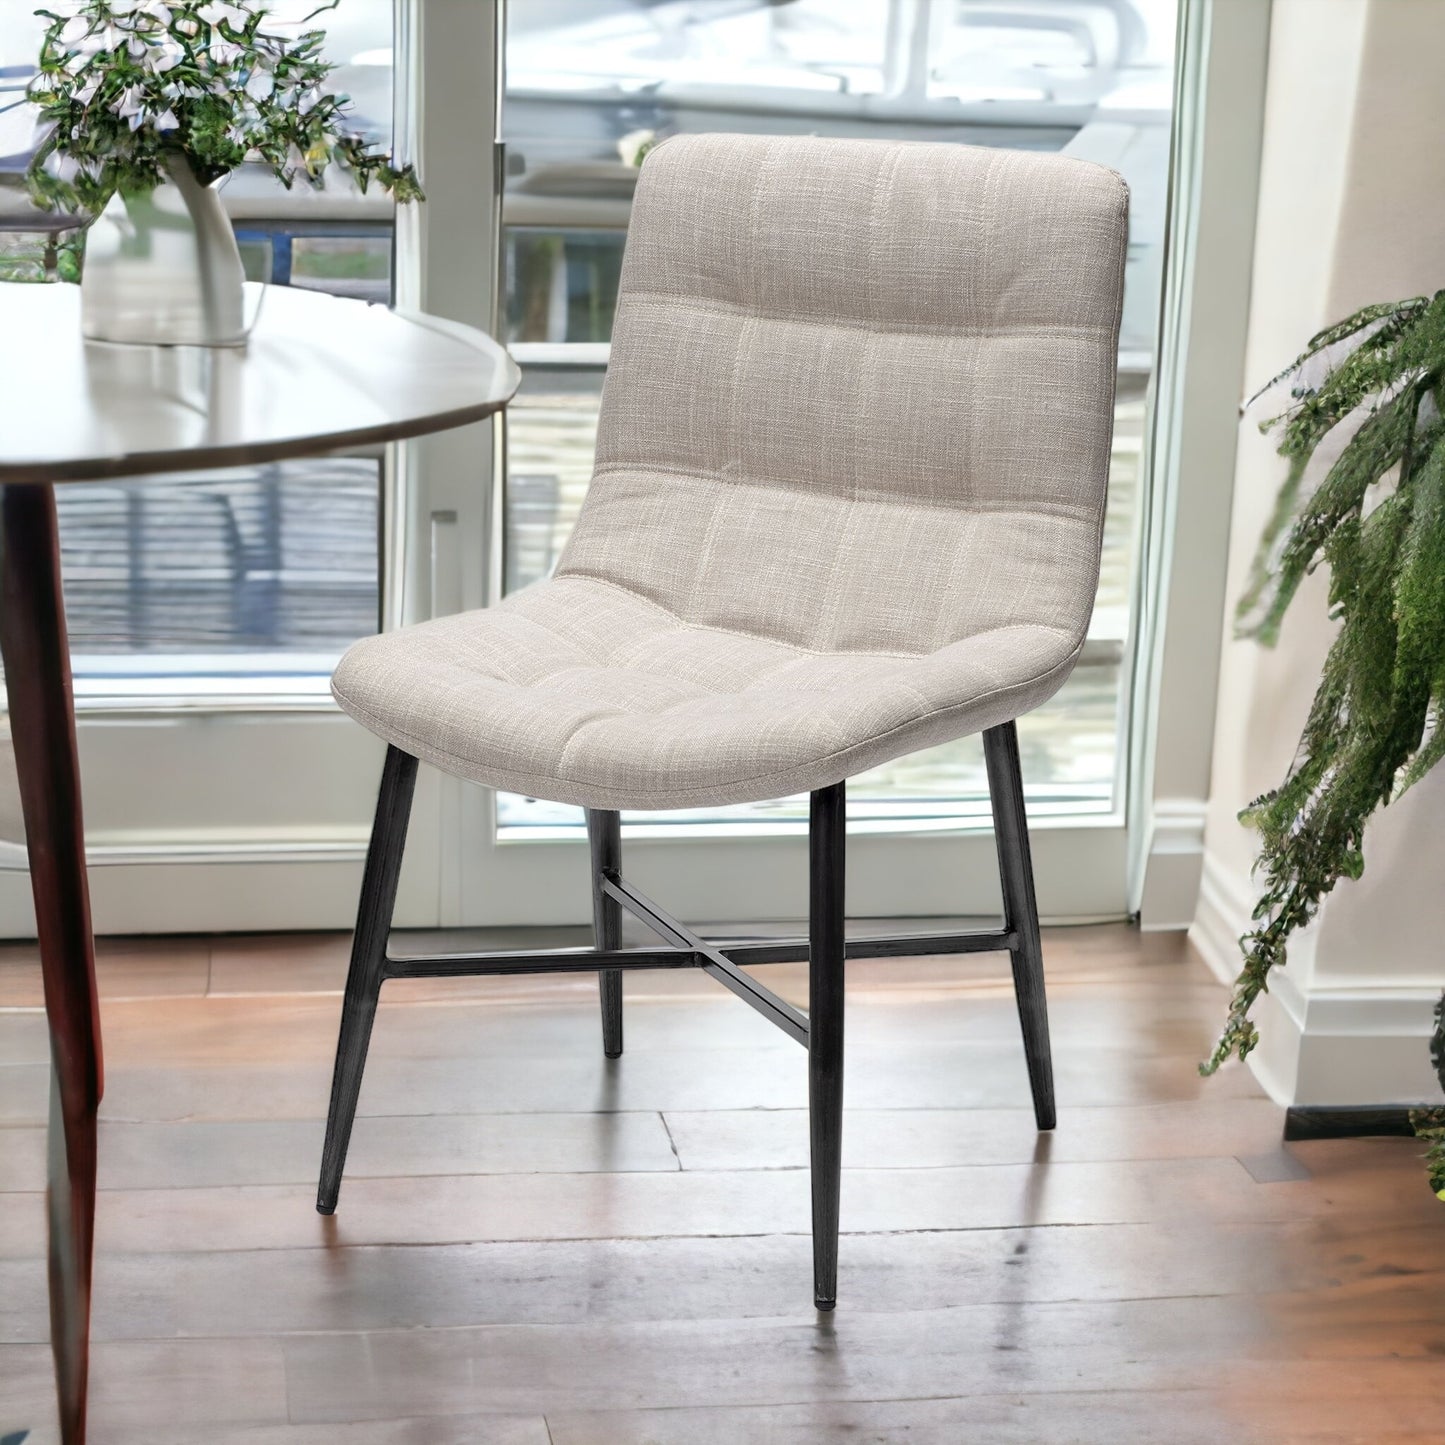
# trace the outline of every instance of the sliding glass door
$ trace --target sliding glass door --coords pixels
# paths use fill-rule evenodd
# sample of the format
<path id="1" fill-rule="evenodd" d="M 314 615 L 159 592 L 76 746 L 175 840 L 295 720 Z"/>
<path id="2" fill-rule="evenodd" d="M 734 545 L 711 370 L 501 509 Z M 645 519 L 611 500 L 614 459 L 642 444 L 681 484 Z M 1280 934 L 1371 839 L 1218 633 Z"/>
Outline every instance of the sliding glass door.
<path id="1" fill-rule="evenodd" d="M 405 211 L 340 188 L 294 192 L 241 172 L 223 193 L 254 278 L 408 305 L 496 329 L 523 365 L 524 384 L 505 421 L 383 452 L 64 493 L 63 528 L 98 924 L 107 931 L 348 926 L 380 767 L 380 747 L 331 706 L 326 677 L 349 640 L 372 629 L 485 604 L 549 574 L 585 496 L 636 168 L 650 141 L 677 132 L 716 130 L 888 137 L 1064 151 L 1115 166 L 1131 184 L 1133 204 L 1111 488 L 1098 606 L 1082 662 L 1062 693 L 1019 727 L 1042 905 L 1051 917 L 1115 917 L 1126 910 L 1125 778 L 1143 488 L 1142 445 L 1154 358 L 1166 206 L 1175 16 L 1170 0 L 551 0 L 344 0 L 316 17 L 366 127 L 419 164 L 429 200 Z M 408 925 L 583 922 L 589 917 L 583 825 L 577 810 L 452 782 L 423 769 L 397 918 Z M 850 910 L 857 916 L 981 914 L 998 906 L 981 753 L 976 737 L 901 760 L 850 783 Z M 625 818 L 629 875 L 692 920 L 796 918 L 804 911 L 805 798 Z M 40 23 L 0 6 L 0 275 L 38 283 L 69 266 L 63 238 L 25 206 L 20 181 L 30 140 L 22 89 Z M 0 855 L 0 934 L 26 931 L 30 905 L 18 837 Z M 275 14 L 294 24 L 315 9 L 309 0 L 277 0 Z"/>
<path id="2" fill-rule="evenodd" d="M 543 578 L 555 563 L 585 495 L 636 167 L 653 140 L 696 131 L 802 133 L 949 142 L 1066 152 L 1118 168 L 1134 193 L 1111 480 L 1099 598 L 1082 661 L 1059 695 L 1019 724 L 1030 815 L 1038 831 L 1043 906 L 1056 915 L 1105 916 L 1124 912 L 1123 802 L 1146 407 L 1155 351 L 1165 223 L 1176 9 L 1171 0 L 996 5 L 978 0 L 703 0 L 657 5 L 578 2 L 508 7 L 502 125 L 507 171 L 502 213 L 502 326 L 525 377 L 506 424 L 496 595 Z M 980 740 L 972 737 L 876 768 L 848 786 L 854 853 L 854 911 L 957 913 L 990 907 L 997 893 L 984 844 L 988 807 Z M 799 855 L 806 797 L 733 807 L 624 817 L 635 865 L 672 875 L 691 859 L 718 880 L 713 893 L 692 894 L 692 907 L 717 918 L 799 909 L 795 887 L 777 887 L 776 859 Z M 541 800 L 500 794 L 495 802 L 495 843 L 542 866 L 581 838 L 580 812 Z M 763 842 L 759 872 L 745 857 Z"/>

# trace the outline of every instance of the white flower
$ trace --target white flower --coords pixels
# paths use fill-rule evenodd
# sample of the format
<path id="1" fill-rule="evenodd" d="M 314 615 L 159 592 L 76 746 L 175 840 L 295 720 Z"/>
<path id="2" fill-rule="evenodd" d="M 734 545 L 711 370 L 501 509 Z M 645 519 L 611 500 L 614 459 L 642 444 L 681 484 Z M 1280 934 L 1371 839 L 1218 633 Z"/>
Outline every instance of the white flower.
<path id="1" fill-rule="evenodd" d="M 134 84 L 125 88 L 117 98 L 108 107 L 111 112 L 123 119 L 132 119 L 132 130 L 140 123 L 139 118 L 143 110 L 143 94 L 140 86 Z"/>
<path id="2" fill-rule="evenodd" d="M 247 99 L 233 107 L 228 135 L 238 144 L 254 129 L 260 119 L 258 111 Z"/>
<path id="3" fill-rule="evenodd" d="M 258 67 L 252 70 L 246 81 L 244 88 L 246 94 L 256 101 L 262 101 L 270 97 L 275 89 L 275 77 L 268 72 Z"/>
<path id="4" fill-rule="evenodd" d="M 164 134 L 179 129 L 180 123 L 173 110 L 169 108 L 153 121 L 153 127 L 157 133 Z"/>
<path id="5" fill-rule="evenodd" d="M 202 7 L 202 14 L 212 26 L 225 22 L 233 28 L 240 28 L 246 24 L 249 14 L 245 7 L 232 3 L 225 3 L 225 0 L 214 0 Z"/>
<path id="6" fill-rule="evenodd" d="M 639 129 L 628 133 L 620 138 L 617 143 L 618 154 L 624 164 L 633 167 L 639 166 L 646 153 L 656 144 L 656 132 L 649 129 Z"/>
<path id="7" fill-rule="evenodd" d="M 180 64 L 185 58 L 185 52 L 181 47 L 173 42 L 168 42 L 160 47 L 154 58 L 152 67 L 157 74 L 166 74 Z"/>
<path id="8" fill-rule="evenodd" d="M 108 53 L 119 49 L 127 43 L 127 37 L 121 28 L 113 23 L 106 23 L 91 31 L 78 42 L 78 53 L 88 59 L 103 52 Z"/>
<path id="9" fill-rule="evenodd" d="M 120 19 L 129 16 L 131 26 L 142 26 L 152 29 L 159 25 L 169 25 L 172 19 L 171 8 L 167 0 L 111 0 L 110 9 Z"/>

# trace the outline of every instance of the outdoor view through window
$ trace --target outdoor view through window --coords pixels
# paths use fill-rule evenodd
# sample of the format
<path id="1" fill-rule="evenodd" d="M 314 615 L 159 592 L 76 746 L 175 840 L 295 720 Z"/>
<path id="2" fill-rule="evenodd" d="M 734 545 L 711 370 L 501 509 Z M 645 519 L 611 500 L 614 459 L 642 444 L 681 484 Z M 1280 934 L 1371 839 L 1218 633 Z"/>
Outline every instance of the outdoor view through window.
<path id="1" fill-rule="evenodd" d="M 1107 813 L 1117 806 L 1124 739 L 1146 396 L 1154 360 L 1165 217 L 1175 14 L 1170 0 L 516 0 L 507 6 L 503 125 L 507 157 L 502 244 L 504 337 L 524 367 L 523 387 L 506 420 L 503 591 L 546 576 L 563 546 L 589 481 L 597 411 L 638 156 L 650 137 L 709 130 L 894 137 L 1069 152 L 1113 166 L 1127 178 L 1133 197 L 1112 475 L 1098 606 L 1083 660 L 1059 696 L 1019 725 L 1034 814 Z M 378 626 L 380 452 L 124 485 L 77 487 L 60 491 L 67 598 L 79 676 L 324 676 L 343 647 Z M 393 204 L 380 190 L 362 198 L 334 171 L 323 191 L 287 190 L 265 173 L 241 171 L 222 190 L 252 278 L 386 300 L 390 292 Z M 27 202 L 22 178 L 35 138 L 25 95 L 44 24 L 24 1 L 0 3 L 0 279 L 39 282 L 65 264 L 66 235 Z M 876 769 L 850 788 L 852 817 L 905 826 L 940 824 L 985 810 L 979 740 L 968 739 Z M 393 70 L 393 0 L 343 0 L 317 19 L 368 138 L 389 145 Z M 572 825 L 576 812 L 533 800 L 501 798 L 503 827 Z M 684 816 L 699 820 L 800 820 L 805 804 L 799 799 Z M 314 0 L 271 0 L 272 23 L 301 24 Z"/>
<path id="2" fill-rule="evenodd" d="M 504 110 L 507 168 L 504 216 L 505 337 L 524 367 L 524 382 L 507 420 L 505 585 L 510 590 L 548 574 L 565 542 L 586 490 L 638 151 L 651 139 L 683 132 L 720 131 L 902 138 L 1066 152 L 1112 166 L 1129 181 L 1132 205 L 1113 460 L 1098 603 L 1083 660 L 1059 695 L 1018 725 L 1032 813 L 1104 813 L 1116 807 L 1126 726 L 1128 653 L 1137 545 L 1146 394 L 1154 362 L 1164 239 L 1176 5 L 1173 0 L 553 0 L 509 7 Z M 910 828 L 987 811 L 980 739 L 971 738 L 891 763 L 850 783 L 850 816 Z M 668 816 L 668 821 L 795 821 L 806 817 L 806 798 Z M 540 801 L 503 796 L 498 821 L 517 829 L 575 823 L 577 812 Z"/>
<path id="3" fill-rule="evenodd" d="M 173 477 L 160 482 L 61 488 L 58 495 L 67 609 L 78 678 L 243 673 L 325 675 L 346 645 L 378 626 L 378 530 L 381 451 L 373 453 Z M 232 174 L 221 190 L 251 278 L 386 301 L 390 297 L 393 202 L 376 187 L 365 197 L 334 167 L 320 192 L 300 186 L 289 192 L 269 174 L 255 168 Z M 69 219 L 38 212 L 27 201 L 23 178 L 35 142 L 33 114 L 25 99 L 46 22 L 30 0 L 0 2 L 0 280 L 42 282 L 66 265 L 65 247 L 74 232 L 53 229 Z M 353 97 L 355 124 L 374 142 L 389 146 L 392 126 L 393 0 L 342 0 L 309 23 L 327 29 L 326 54 L 339 64 L 334 87 Z M 315 0 L 271 0 L 268 9 L 273 28 L 299 27 L 318 9 Z"/>

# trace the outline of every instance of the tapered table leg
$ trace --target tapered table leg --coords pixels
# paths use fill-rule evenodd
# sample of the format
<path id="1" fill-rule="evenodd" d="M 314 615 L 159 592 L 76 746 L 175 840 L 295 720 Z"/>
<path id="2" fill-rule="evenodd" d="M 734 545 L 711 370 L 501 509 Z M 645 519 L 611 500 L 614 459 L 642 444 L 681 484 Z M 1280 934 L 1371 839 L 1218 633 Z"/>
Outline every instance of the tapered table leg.
<path id="1" fill-rule="evenodd" d="M 96 1166 L 96 1114 L 103 1087 L 102 1063 L 68 642 L 62 598 L 55 502 L 51 486 L 10 484 L 0 491 L 0 651 L 3 655 L 13 743 L 25 823 L 53 1063 L 48 1180 L 49 1268 L 52 1347 L 55 1361 L 61 1433 L 65 1445 L 81 1445 L 85 1437 Z"/>

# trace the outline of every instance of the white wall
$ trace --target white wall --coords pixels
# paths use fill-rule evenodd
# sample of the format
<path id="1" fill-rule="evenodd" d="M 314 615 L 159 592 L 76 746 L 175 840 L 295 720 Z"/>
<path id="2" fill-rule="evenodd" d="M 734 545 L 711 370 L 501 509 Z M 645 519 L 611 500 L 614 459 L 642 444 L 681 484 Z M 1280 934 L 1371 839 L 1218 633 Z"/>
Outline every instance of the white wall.
<path id="1" fill-rule="evenodd" d="M 1445 129 L 1445 89 L 1438 84 L 1438 56 L 1445 51 L 1445 5 L 1433 0 L 1274 0 L 1246 367 L 1251 391 L 1280 370 L 1318 329 L 1369 302 L 1433 291 L 1445 285 L 1445 150 L 1436 139 Z M 1277 1100 L 1304 1105 L 1403 1103 L 1438 1095 L 1425 1048 L 1433 1002 L 1445 977 L 1445 776 L 1431 778 L 1374 822 L 1366 837 L 1364 880 L 1341 883 L 1256 1012 L 1263 1042 L 1250 1062 Z M 1284 469 L 1271 438 L 1259 435 L 1258 422 L 1270 414 L 1268 397 L 1241 421 L 1236 457 L 1224 645 L 1221 663 L 1203 880 L 1191 936 L 1219 975 L 1233 978 L 1256 889 L 1249 878 L 1256 839 L 1235 817 L 1242 805 L 1284 777 L 1331 637 L 1321 575 L 1300 591 L 1275 650 L 1232 639 L 1232 610 Z"/>

